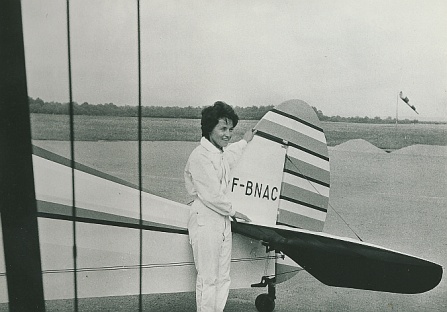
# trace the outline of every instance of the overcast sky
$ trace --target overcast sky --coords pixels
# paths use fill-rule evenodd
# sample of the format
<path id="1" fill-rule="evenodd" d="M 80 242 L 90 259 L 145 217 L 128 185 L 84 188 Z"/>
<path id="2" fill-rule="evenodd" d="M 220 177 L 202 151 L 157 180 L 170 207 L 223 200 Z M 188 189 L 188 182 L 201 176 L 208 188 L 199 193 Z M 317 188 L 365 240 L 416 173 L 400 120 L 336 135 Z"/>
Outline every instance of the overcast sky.
<path id="1" fill-rule="evenodd" d="M 142 105 L 205 106 L 221 99 L 234 106 L 275 105 L 292 98 L 301 99 L 323 111 L 325 115 L 395 117 L 398 92 L 402 90 L 421 114 L 417 116 L 403 101 L 399 102 L 399 118 L 421 118 L 447 117 L 447 0 L 425 0 L 417 1 L 405 0 L 367 1 L 363 0 L 217 1 L 141 0 Z M 113 103 L 117 105 L 138 105 L 137 1 L 133 0 L 70 0 L 70 11 L 73 100 L 79 103 Z M 47 101 L 68 102 L 67 26 L 65 0 L 22 0 L 28 87 L 29 96 Z"/>

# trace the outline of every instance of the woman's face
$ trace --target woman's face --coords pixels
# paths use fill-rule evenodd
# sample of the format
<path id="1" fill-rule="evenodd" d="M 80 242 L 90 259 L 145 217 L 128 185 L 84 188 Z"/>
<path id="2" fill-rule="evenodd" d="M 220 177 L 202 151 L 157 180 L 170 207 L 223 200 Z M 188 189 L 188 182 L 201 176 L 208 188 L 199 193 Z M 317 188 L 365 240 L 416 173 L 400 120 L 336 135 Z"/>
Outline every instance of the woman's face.
<path id="1" fill-rule="evenodd" d="M 221 118 L 218 123 L 213 129 L 209 136 L 210 140 L 210 142 L 218 148 L 221 149 L 227 146 L 232 136 L 234 127 L 233 128 L 233 123 L 231 119 L 225 118 Z"/>

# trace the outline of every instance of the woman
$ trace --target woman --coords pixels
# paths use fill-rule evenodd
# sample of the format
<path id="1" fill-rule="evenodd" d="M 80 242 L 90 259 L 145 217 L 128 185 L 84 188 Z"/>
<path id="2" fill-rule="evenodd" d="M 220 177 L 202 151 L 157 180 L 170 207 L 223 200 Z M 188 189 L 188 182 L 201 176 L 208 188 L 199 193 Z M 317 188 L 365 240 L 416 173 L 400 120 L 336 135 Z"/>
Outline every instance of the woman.
<path id="1" fill-rule="evenodd" d="M 253 137 L 253 130 L 245 133 L 244 138 L 236 143 L 229 144 L 234 128 L 238 122 L 238 117 L 230 106 L 223 102 L 217 102 L 212 106 L 203 109 L 201 118 L 202 137 L 200 144 L 191 154 L 185 168 L 185 181 L 187 192 L 195 198 L 192 205 L 188 227 L 190 242 L 192 246 L 195 264 L 197 271 L 196 291 L 197 311 L 204 312 L 223 311 L 228 296 L 230 284 L 230 269 L 232 242 L 230 217 L 238 218 L 249 222 L 252 221 L 245 215 L 234 210 L 231 203 L 226 196 L 230 172 L 242 154 L 247 144 Z"/>

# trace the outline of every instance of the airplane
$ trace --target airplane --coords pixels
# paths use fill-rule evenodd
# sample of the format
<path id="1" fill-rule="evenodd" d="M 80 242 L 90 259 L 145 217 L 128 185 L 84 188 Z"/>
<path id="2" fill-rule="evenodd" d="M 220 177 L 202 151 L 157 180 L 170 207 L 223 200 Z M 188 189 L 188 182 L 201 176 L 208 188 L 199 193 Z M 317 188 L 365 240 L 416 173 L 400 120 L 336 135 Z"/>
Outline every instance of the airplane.
<path id="1" fill-rule="evenodd" d="M 322 126 L 313 108 L 302 100 L 289 100 L 278 105 L 266 114 L 255 126 L 256 135 L 248 145 L 241 160 L 232 173 L 228 193 L 235 209 L 249 216 L 253 222 L 233 221 L 233 248 L 231 269 L 232 289 L 256 287 L 267 287 L 267 292 L 256 297 L 255 306 L 260 312 L 271 312 L 275 309 L 276 285 L 292 278 L 300 271 L 305 270 L 325 285 L 385 292 L 411 294 L 426 292 L 439 284 L 443 271 L 440 265 L 424 259 L 353 239 L 322 233 L 328 209 L 330 186 L 330 168 L 327 144 Z M 196 273 L 187 233 L 189 206 L 151 194 L 149 190 L 143 189 L 141 195 L 141 220 L 139 186 L 75 161 L 73 169 L 71 160 L 40 147 L 33 146 L 33 161 L 45 300 L 73 298 L 75 291 L 73 277 L 75 271 L 78 279 L 76 291 L 79 298 L 133 295 L 139 294 L 140 266 L 142 270 L 142 293 L 146 294 L 194 291 Z M 73 221 L 76 227 L 77 266 L 73 265 Z M 0 289 L 0 303 L 9 301 L 5 289 Z M 75 195 L 75 216 L 72 210 L 73 190 Z M 7 277 L 0 271 L 0 282 Z M 140 228 L 142 233 L 140 246 Z"/>

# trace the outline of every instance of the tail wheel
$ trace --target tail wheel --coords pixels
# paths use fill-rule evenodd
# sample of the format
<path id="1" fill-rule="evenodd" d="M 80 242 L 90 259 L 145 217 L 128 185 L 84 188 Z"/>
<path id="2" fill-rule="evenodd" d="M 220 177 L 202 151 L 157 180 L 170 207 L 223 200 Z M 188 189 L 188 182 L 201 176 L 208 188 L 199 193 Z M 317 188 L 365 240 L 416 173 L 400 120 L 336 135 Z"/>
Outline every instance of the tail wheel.
<path id="1" fill-rule="evenodd" d="M 255 301 L 255 305 L 258 311 L 261 312 L 271 312 L 274 310 L 275 306 L 275 301 L 270 295 L 266 294 L 262 294 L 258 296 Z"/>

